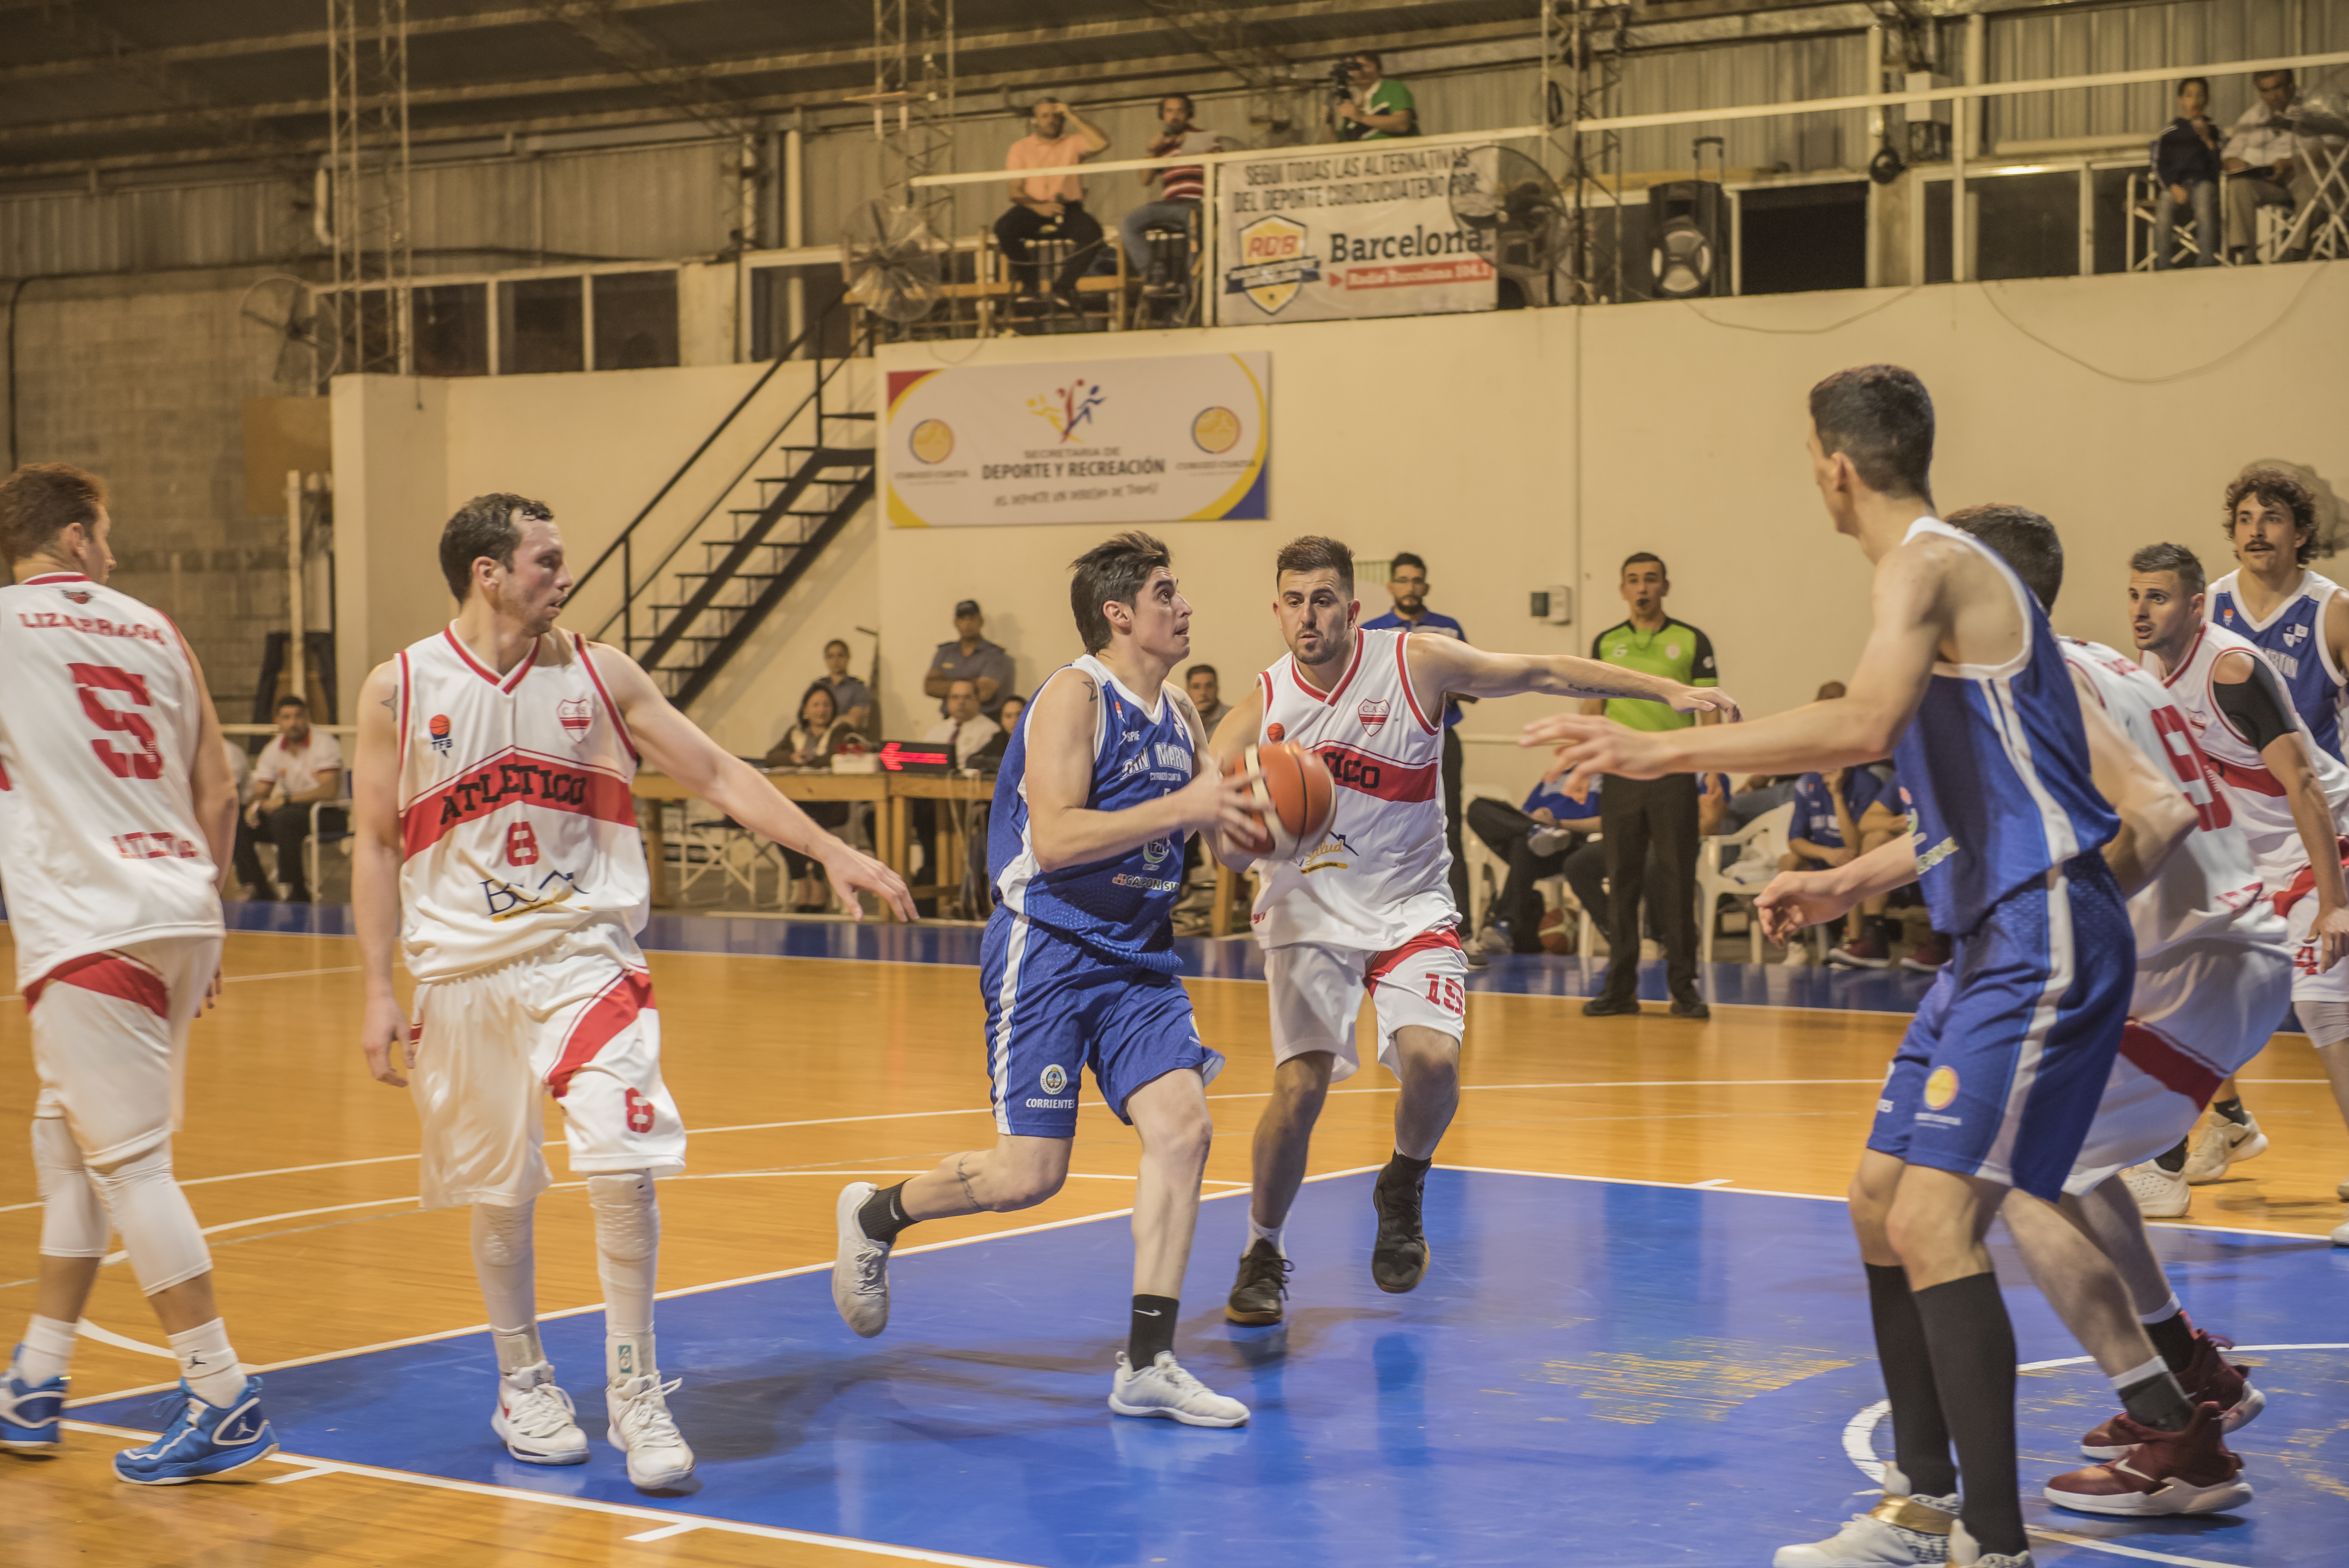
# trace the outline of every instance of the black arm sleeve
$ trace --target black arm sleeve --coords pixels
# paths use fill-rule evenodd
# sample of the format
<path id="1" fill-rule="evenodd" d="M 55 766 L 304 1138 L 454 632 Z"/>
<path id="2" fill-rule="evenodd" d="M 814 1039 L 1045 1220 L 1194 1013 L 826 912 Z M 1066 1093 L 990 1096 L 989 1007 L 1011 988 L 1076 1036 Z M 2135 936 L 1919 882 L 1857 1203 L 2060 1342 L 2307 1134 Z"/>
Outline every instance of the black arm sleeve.
<path id="1" fill-rule="evenodd" d="M 2262 752 L 2272 741 L 2293 731 L 2296 718 L 2274 669 L 2262 659 L 2252 659 L 2253 677 L 2238 685 L 2214 680 L 2211 688 L 2217 706 L 2234 727 Z"/>

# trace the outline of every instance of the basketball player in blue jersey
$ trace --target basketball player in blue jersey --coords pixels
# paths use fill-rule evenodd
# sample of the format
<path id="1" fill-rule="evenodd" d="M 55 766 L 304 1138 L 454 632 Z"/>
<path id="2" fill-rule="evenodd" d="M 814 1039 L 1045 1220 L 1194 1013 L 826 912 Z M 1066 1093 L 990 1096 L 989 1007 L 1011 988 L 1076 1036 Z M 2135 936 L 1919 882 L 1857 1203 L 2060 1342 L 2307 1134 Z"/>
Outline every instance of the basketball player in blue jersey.
<path id="1" fill-rule="evenodd" d="M 2250 640 L 2267 654 L 2317 747 L 2336 759 L 2344 758 L 2342 713 L 2349 694 L 2349 596 L 2333 581 L 2307 568 L 2316 545 L 2314 497 L 2298 479 L 2276 469 L 2251 469 L 2231 482 L 2225 492 L 2223 523 L 2238 568 L 2209 584 L 2205 603 L 2206 619 Z M 2231 1077 L 2216 1092 L 2209 1118 L 2192 1140 L 2182 1171 L 2188 1184 L 2199 1185 L 2222 1180 L 2231 1163 L 2247 1161 L 2267 1150 L 2268 1141 Z"/>
<path id="2" fill-rule="evenodd" d="M 1875 365 L 1835 374 L 1810 391 L 1812 473 L 1831 520 L 1873 562 L 1873 627 L 1845 696 L 1745 724 L 1642 734 L 1596 717 L 1560 715 L 1526 727 L 1526 744 L 1554 743 L 1569 792 L 1602 773 L 1650 778 L 1678 772 L 1804 773 L 1893 757 L 1917 820 L 1920 882 L 1937 930 L 1951 934 L 1955 949 L 1935 1006 L 1920 1009 L 1894 1061 L 1850 1196 L 1897 1440 L 1882 1509 L 1902 1515 L 1912 1495 L 1951 1501 L 1964 1475 L 1963 1503 L 1946 1538 L 1948 1562 L 1986 1568 L 2023 1568 L 2032 1562 L 2017 1495 L 2013 1335 L 1983 1237 L 2010 1189 L 2054 1202 L 2084 1143 L 2118 1047 L 2132 989 L 2136 946 L 2123 897 L 2099 850 L 2121 825 L 2095 788 L 2078 698 L 2044 612 L 1992 550 L 1934 517 L 1929 478 L 1935 421 L 1927 389 L 1905 368 Z M 1783 1568 L 1898 1562 L 1847 1553 L 1843 1537 L 1780 1553 Z"/>
<path id="3" fill-rule="evenodd" d="M 888 1319 L 887 1255 L 900 1233 L 917 1221 L 1029 1209 L 1058 1192 L 1068 1176 L 1081 1076 L 1088 1067 L 1107 1106 L 1139 1133 L 1143 1152 L 1132 1220 L 1136 1250 L 1129 1346 L 1119 1357 L 1108 1405 L 1117 1414 L 1227 1429 L 1249 1418 L 1245 1405 L 1206 1389 L 1174 1357 L 1174 1334 L 1213 1128 L 1204 1089 L 1224 1059 L 1200 1041 L 1172 946 L 1172 908 L 1180 890 L 1185 835 L 1218 828 L 1253 838 L 1249 773 L 1225 779 L 1190 699 L 1166 677 L 1189 654 L 1190 607 L 1179 593 L 1165 546 L 1147 535 L 1127 532 L 1093 548 L 1073 563 L 1072 608 L 1086 653 L 1045 680 L 1010 738 L 999 772 L 989 831 L 989 864 L 999 900 L 982 940 L 981 983 L 987 1008 L 989 1081 L 999 1138 L 992 1148 L 953 1155 L 930 1172 L 885 1190 L 857 1181 L 840 1194 L 833 1301 L 859 1336 L 879 1335 Z"/>

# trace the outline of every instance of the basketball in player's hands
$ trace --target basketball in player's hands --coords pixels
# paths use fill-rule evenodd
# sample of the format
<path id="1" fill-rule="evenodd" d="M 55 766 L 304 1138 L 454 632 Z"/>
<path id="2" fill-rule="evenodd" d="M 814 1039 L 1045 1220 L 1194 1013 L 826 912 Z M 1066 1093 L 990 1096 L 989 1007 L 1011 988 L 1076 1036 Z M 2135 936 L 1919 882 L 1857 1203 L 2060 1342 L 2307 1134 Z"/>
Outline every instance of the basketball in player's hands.
<path id="1" fill-rule="evenodd" d="M 1247 746 L 1223 764 L 1226 778 L 1237 778 L 1257 770 L 1262 775 L 1251 787 L 1257 820 L 1265 829 L 1265 838 L 1242 847 L 1267 858 L 1286 859 L 1319 842 L 1330 823 L 1334 804 L 1334 782 L 1325 764 L 1312 751 L 1296 743 L 1276 742 Z"/>

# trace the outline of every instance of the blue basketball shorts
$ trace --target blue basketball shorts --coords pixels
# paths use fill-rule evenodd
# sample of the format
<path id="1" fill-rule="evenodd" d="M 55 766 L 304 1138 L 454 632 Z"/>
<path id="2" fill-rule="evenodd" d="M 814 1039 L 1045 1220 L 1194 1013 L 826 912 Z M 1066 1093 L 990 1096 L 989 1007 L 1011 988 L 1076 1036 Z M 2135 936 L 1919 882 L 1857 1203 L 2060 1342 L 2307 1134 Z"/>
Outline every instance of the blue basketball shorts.
<path id="1" fill-rule="evenodd" d="M 2127 1023 L 2135 978 L 2135 944 L 2125 903 L 2100 853 L 2080 855 L 2000 901 L 1974 930 L 1955 939 L 1951 954 L 1905 1035 L 1883 1088 L 1868 1147 L 1905 1161 L 1991 1180 L 2052 1202 L 2059 1197 L 2096 1113 Z"/>
<path id="2" fill-rule="evenodd" d="M 1012 1135 L 1070 1139 L 1076 1130 L 1079 1080 L 1088 1068 L 1108 1109 L 1130 1124 L 1125 1103 L 1137 1089 L 1167 1073 L 1189 1068 L 1212 1080 L 1225 1058 L 1200 1042 L 1188 995 L 1179 977 L 1109 958 L 1064 935 L 999 907 L 983 934 L 980 971 L 986 1006 L 991 1099 L 999 1131 Z"/>

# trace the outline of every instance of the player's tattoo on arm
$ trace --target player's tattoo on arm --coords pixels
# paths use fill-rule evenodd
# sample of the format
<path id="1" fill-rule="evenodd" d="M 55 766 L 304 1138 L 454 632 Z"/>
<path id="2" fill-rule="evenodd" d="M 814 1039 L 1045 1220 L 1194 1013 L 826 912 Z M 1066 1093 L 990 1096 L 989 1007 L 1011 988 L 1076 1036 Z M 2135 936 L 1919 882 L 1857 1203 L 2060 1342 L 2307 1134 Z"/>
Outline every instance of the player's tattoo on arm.
<path id="1" fill-rule="evenodd" d="M 957 1155 L 956 1166 L 956 1175 L 967 1200 L 976 1209 L 981 1209 L 985 1207 L 977 1197 L 963 1165 L 965 1156 Z"/>

